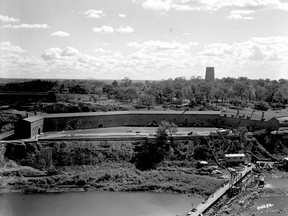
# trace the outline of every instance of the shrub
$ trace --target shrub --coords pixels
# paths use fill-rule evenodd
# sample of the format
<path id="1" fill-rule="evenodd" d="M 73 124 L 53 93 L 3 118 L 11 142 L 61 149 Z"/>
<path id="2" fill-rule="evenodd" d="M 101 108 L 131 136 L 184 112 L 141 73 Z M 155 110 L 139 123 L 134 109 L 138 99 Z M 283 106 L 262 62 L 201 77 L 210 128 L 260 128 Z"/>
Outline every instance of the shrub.
<path id="1" fill-rule="evenodd" d="M 254 107 L 254 108 L 258 110 L 267 111 L 269 108 L 269 106 L 267 102 L 259 102 L 255 104 Z"/>

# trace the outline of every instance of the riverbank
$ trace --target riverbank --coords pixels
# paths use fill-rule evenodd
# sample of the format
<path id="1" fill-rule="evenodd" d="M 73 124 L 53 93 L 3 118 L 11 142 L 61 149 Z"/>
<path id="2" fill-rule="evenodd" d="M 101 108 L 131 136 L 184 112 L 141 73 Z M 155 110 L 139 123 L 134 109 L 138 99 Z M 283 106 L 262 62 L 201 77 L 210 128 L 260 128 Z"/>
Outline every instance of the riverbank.
<path id="1" fill-rule="evenodd" d="M 215 157 L 221 159 L 228 148 L 230 152 L 238 151 L 242 148 L 247 153 L 247 160 L 257 157 L 272 156 L 262 145 L 263 136 L 249 138 L 245 136 L 226 137 L 224 142 L 222 137 L 210 136 L 210 143 L 214 150 L 213 154 L 207 144 L 207 140 L 204 136 L 180 140 L 176 140 L 168 145 L 162 145 L 148 139 L 139 141 L 131 140 L 110 141 L 82 140 L 63 140 L 13 141 L 0 143 L 0 192 L 45 193 L 58 193 L 74 191 L 145 191 L 154 192 L 177 193 L 206 197 L 212 194 L 229 180 L 222 178 L 229 175 L 228 171 L 215 166 Z M 208 167 L 197 167 L 200 160 L 208 160 Z"/>
<path id="2" fill-rule="evenodd" d="M 33 193 L 59 193 L 75 191 L 124 191 L 140 191 L 159 192 L 174 193 L 189 194 L 195 196 L 206 196 L 211 194 L 216 190 L 223 185 L 225 181 L 214 177 L 197 175 L 194 168 L 180 167 L 170 167 L 166 165 L 160 166 L 155 170 L 141 171 L 137 169 L 129 163 L 110 163 L 104 162 L 91 166 L 58 167 L 59 173 L 51 176 L 47 176 L 42 172 L 32 168 L 24 167 L 9 169 L 2 171 L 0 193 L 10 192 Z"/>

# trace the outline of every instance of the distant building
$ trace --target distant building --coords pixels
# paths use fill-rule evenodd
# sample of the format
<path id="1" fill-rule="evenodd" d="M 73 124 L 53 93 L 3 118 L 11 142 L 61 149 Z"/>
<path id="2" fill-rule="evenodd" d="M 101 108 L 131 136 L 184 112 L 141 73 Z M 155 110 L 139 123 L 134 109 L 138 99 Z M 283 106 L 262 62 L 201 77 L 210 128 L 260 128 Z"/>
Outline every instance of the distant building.
<path id="1" fill-rule="evenodd" d="M 205 81 L 214 81 L 215 80 L 215 76 L 214 67 L 206 67 Z"/>
<path id="2" fill-rule="evenodd" d="M 246 162 L 246 158 L 245 154 L 241 153 L 242 154 L 225 154 L 224 157 L 225 162 L 226 160 L 226 165 L 234 165 L 245 164 Z"/>

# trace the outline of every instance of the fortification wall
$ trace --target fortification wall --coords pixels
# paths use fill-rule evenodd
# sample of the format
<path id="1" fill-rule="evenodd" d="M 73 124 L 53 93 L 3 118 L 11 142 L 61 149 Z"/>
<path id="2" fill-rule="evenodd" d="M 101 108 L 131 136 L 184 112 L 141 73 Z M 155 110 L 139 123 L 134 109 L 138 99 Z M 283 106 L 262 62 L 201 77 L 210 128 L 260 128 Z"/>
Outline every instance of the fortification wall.
<path id="1" fill-rule="evenodd" d="M 106 127 L 127 126 L 158 126 L 163 120 L 174 123 L 180 127 L 232 127 L 247 126 L 250 131 L 261 129 L 277 130 L 279 127 L 279 122 L 277 119 L 273 118 L 268 121 L 252 120 L 250 119 L 220 116 L 220 112 L 188 112 L 184 113 L 180 112 L 159 112 L 161 111 L 153 112 L 142 112 L 124 112 L 90 113 L 76 113 L 54 114 L 50 114 L 44 117 L 36 116 L 20 121 L 15 131 L 18 137 L 25 138 L 33 137 L 42 132 L 81 129 L 86 129 Z"/>
<path id="2" fill-rule="evenodd" d="M 51 131 L 55 131 L 73 129 L 85 129 L 105 127 L 126 126 L 158 126 L 163 120 L 173 122 L 180 127 L 185 126 L 192 126 L 213 127 L 217 126 L 217 123 L 219 118 L 219 114 L 213 114 L 209 115 L 205 114 L 184 114 L 186 115 L 166 113 L 160 114 L 136 113 L 128 114 L 114 114 L 110 115 L 107 112 L 107 115 L 95 115 L 89 116 L 89 114 L 86 116 L 54 117 L 45 117 L 43 132 Z"/>
<path id="3" fill-rule="evenodd" d="M 264 121 L 247 119 L 242 118 L 224 117 L 220 117 L 219 122 L 219 127 L 232 127 L 232 126 L 236 127 L 243 126 L 247 126 L 250 132 L 251 131 L 252 131 L 260 129 L 277 130 L 279 127 L 279 121 L 274 118 L 273 118 L 268 121 Z"/>

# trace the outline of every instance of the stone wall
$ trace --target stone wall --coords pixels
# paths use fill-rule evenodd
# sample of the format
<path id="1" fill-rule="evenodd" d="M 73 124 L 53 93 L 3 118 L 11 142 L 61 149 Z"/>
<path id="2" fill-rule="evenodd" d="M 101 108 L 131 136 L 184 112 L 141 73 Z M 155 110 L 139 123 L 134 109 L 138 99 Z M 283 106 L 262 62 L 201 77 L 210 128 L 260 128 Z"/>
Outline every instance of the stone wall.
<path id="1" fill-rule="evenodd" d="M 277 130 L 279 127 L 279 122 L 277 119 L 273 118 L 268 121 L 254 120 L 241 118 L 225 117 L 220 117 L 219 120 L 219 127 L 234 127 L 236 128 L 240 126 L 247 126 L 249 131 L 252 131 L 260 129 Z"/>
<path id="2" fill-rule="evenodd" d="M 190 112 L 168 111 L 150 111 L 152 112 L 144 111 L 133 111 L 129 112 L 121 111 L 123 112 L 118 112 L 96 113 L 98 112 L 90 113 L 75 113 L 53 114 L 47 114 L 44 118 L 33 121 L 28 121 L 28 120 L 20 122 L 15 130 L 16 134 L 21 134 L 22 138 L 36 137 L 39 132 L 70 130 L 81 129 L 88 129 L 105 127 L 128 126 L 140 126 L 144 127 L 151 126 L 158 126 L 163 121 L 173 122 L 180 127 L 213 127 L 236 128 L 240 126 L 247 126 L 250 131 L 261 129 L 277 130 L 279 127 L 279 122 L 277 119 L 273 118 L 268 121 L 264 121 L 247 119 L 243 117 L 239 118 L 223 116 L 220 116 L 220 112 L 211 112 L 207 111 L 197 112 L 188 111 Z M 33 118 L 37 119 L 37 116 Z"/>
<path id="3" fill-rule="evenodd" d="M 105 115 L 95 115 L 79 116 L 51 117 L 47 116 L 44 121 L 44 125 L 43 132 L 51 131 L 55 131 L 73 129 L 84 129 L 105 127 L 126 126 L 157 126 L 164 120 L 169 122 L 173 122 L 180 127 L 216 127 L 219 119 L 219 114 L 186 114 L 182 115 L 180 112 L 176 113 L 150 113 L 140 113 L 135 113 L 115 114 L 109 115 L 109 112 Z"/>

